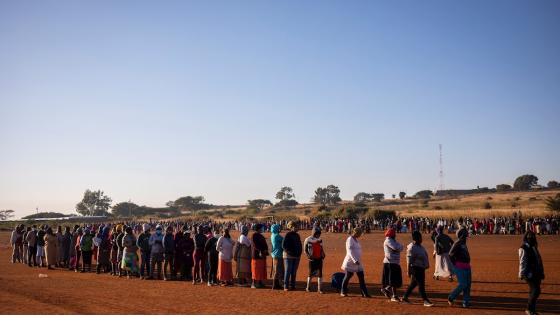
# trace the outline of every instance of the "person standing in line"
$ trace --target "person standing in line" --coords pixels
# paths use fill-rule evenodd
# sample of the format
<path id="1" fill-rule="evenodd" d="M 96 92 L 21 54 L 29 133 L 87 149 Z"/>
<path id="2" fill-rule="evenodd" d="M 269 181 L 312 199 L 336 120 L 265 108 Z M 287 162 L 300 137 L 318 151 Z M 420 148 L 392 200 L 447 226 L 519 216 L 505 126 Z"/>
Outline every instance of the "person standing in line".
<path id="1" fill-rule="evenodd" d="M 123 275 L 121 265 L 123 254 L 124 249 L 122 245 L 123 244 L 124 232 L 123 228 L 124 228 L 122 224 L 118 224 L 120 225 L 117 225 L 117 235 L 115 241 L 116 239 L 117 251 L 117 264 L 116 262 L 117 270 L 117 274 L 119 278 Z"/>
<path id="2" fill-rule="evenodd" d="M 138 248 L 136 245 L 137 240 L 133 233 L 132 227 L 128 225 L 125 229 L 125 234 L 123 238 L 123 258 L 121 264 L 121 269 L 125 271 L 128 279 L 132 276 L 139 277 L 138 259 L 137 252 Z"/>
<path id="3" fill-rule="evenodd" d="M 351 235 L 347 238 L 345 246 L 346 250 L 346 254 L 341 269 L 345 271 L 345 275 L 342 283 L 341 294 L 342 297 L 348 297 L 348 283 L 355 273 L 357 274 L 361 291 L 362 297 L 367 298 L 371 298 L 368 292 L 365 281 L 364 270 L 361 260 L 362 253 L 361 246 L 358 240 L 362 234 L 361 228 L 357 227 L 352 230 Z"/>
<path id="4" fill-rule="evenodd" d="M 61 244 L 62 248 L 61 252 L 62 256 L 59 260 L 60 260 L 63 267 L 65 268 L 69 268 L 70 262 L 70 249 L 72 240 L 72 236 L 70 232 L 70 227 L 66 226 L 65 225 L 64 231 L 62 235 L 62 240 Z"/>
<path id="5" fill-rule="evenodd" d="M 383 266 L 382 283 L 382 287 L 381 291 L 384 296 L 388 298 L 393 302 L 398 302 L 400 301 L 396 290 L 402 286 L 402 271 L 400 265 L 400 253 L 403 249 L 402 245 L 396 241 L 396 232 L 394 228 L 389 228 L 385 233 Z"/>
<path id="6" fill-rule="evenodd" d="M 163 229 L 161 225 L 156 225 L 155 233 L 150 236 L 149 243 L 151 248 L 150 259 L 150 263 L 151 273 L 148 279 L 151 280 L 155 278 L 159 280 L 161 279 L 162 270 L 163 254 L 163 234 L 162 229 Z M 157 266 L 157 273 L 155 273 L 155 269 Z M 154 278 L 154 274 L 156 275 Z"/>
<path id="7" fill-rule="evenodd" d="M 241 233 L 238 239 L 238 241 L 234 249 L 234 256 L 236 260 L 236 275 L 238 279 L 240 286 L 248 286 L 248 281 L 252 278 L 251 273 L 251 253 L 252 243 L 248 236 L 249 230 L 247 226 L 243 225 L 241 228 Z"/>
<path id="8" fill-rule="evenodd" d="M 28 264 L 29 260 L 29 245 L 27 240 L 27 236 L 31 231 L 31 227 L 26 227 L 23 231 L 22 239 L 23 247 L 23 251 L 22 253 L 23 257 L 23 261 L 22 261 L 24 264 Z"/>
<path id="9" fill-rule="evenodd" d="M 63 244 L 64 238 L 61 225 L 57 226 L 57 231 L 55 235 L 57 239 L 57 261 L 56 266 L 59 267 L 65 267 L 63 263 L 64 255 L 64 248 Z"/>
<path id="10" fill-rule="evenodd" d="M 461 227 L 456 233 L 458 241 L 453 244 L 449 254 L 451 260 L 454 265 L 454 271 L 457 277 L 458 285 L 449 295 L 448 300 L 449 305 L 453 305 L 456 298 L 462 291 L 463 295 L 463 302 L 462 304 L 463 308 L 470 308 L 470 295 L 472 276 L 470 261 L 470 256 L 466 242 L 469 233 L 465 227 Z"/>
<path id="11" fill-rule="evenodd" d="M 194 249 L 194 242 L 191 236 L 190 228 L 185 224 L 182 229 L 182 237 L 179 241 L 178 245 L 178 249 L 180 253 L 180 259 L 181 280 L 190 281 L 192 280 L 193 253 Z"/>
<path id="12" fill-rule="evenodd" d="M 175 261 L 175 244 L 173 232 L 173 228 L 171 225 L 166 228 L 166 232 L 163 238 L 164 260 L 163 275 L 164 281 L 171 280 L 176 280 Z M 169 274 L 167 273 L 169 268 Z"/>
<path id="13" fill-rule="evenodd" d="M 76 239 L 75 245 L 76 255 L 75 269 L 74 267 L 75 272 L 79 272 L 80 268 L 80 260 L 82 260 L 82 268 L 83 266 L 83 260 L 81 250 L 81 240 L 83 236 L 83 230 L 80 226 L 77 230 L 75 237 Z"/>
<path id="14" fill-rule="evenodd" d="M 202 225 L 197 226 L 197 232 L 194 237 L 195 247 L 193 258 L 194 260 L 194 273 L 193 284 L 196 284 L 197 282 L 202 283 L 203 281 L 203 276 L 205 272 L 205 262 L 203 261 L 204 253 L 204 249 L 207 239 L 204 234 L 204 230 Z"/>
<path id="15" fill-rule="evenodd" d="M 46 227 L 42 226 L 41 227 L 37 233 L 37 254 L 36 254 L 39 266 L 41 268 L 45 266 L 45 242 L 44 238 L 46 234 L 45 232 L 45 228 Z"/>
<path id="16" fill-rule="evenodd" d="M 218 273 L 219 254 L 217 248 L 217 242 L 220 235 L 218 231 L 214 231 L 213 235 L 207 240 L 204 249 L 204 253 L 207 260 L 208 269 L 207 276 L 207 285 L 210 286 L 217 285 L 218 283 L 217 273 Z"/>
<path id="17" fill-rule="evenodd" d="M 321 235 L 321 229 L 317 226 L 312 229 L 312 235 L 306 238 L 304 242 L 304 246 L 305 252 L 309 261 L 309 272 L 307 280 L 306 292 L 310 292 L 310 284 L 313 277 L 318 277 L 318 293 L 322 294 L 323 292 L 321 289 L 322 282 L 323 262 L 325 255 L 322 240 L 320 237 Z"/>
<path id="18" fill-rule="evenodd" d="M 436 229 L 436 234 L 434 240 L 434 250 L 433 255 L 435 259 L 435 268 L 433 277 L 437 280 L 441 277 L 448 278 L 451 283 L 453 280 L 453 270 L 452 263 L 449 257 L 449 252 L 453 244 L 453 240 L 446 234 L 445 234 L 443 226 L 439 225 Z"/>
<path id="19" fill-rule="evenodd" d="M 266 258 L 268 255 L 268 245 L 263 235 L 263 224 L 255 224 L 255 231 L 252 236 L 252 251 L 251 270 L 253 282 L 251 288 L 264 288 L 264 282 L 266 279 Z"/>
<path id="20" fill-rule="evenodd" d="M 272 260 L 271 277 L 273 279 L 272 290 L 278 289 L 282 288 L 280 282 L 284 277 L 283 249 L 282 248 L 283 237 L 279 234 L 282 227 L 278 224 L 273 224 L 271 227 L 271 243 L 272 247 L 271 256 Z"/>
<path id="21" fill-rule="evenodd" d="M 57 266 L 58 264 L 57 258 L 58 248 L 58 242 L 57 238 L 53 233 L 52 227 L 48 227 L 50 228 L 47 228 L 46 234 L 44 238 L 45 242 L 45 246 L 47 266 L 48 269 L 53 269 L 52 266 Z"/>
<path id="22" fill-rule="evenodd" d="M 93 244 L 93 235 L 91 234 L 90 229 L 86 227 L 84 231 L 84 235 L 81 236 L 79 246 L 80 244 L 80 249 L 82 257 L 82 267 L 81 271 L 82 273 L 86 272 L 86 264 L 87 266 L 87 271 L 91 273 L 92 267 Z"/>
<path id="23" fill-rule="evenodd" d="M 12 247 L 12 263 L 21 262 L 21 257 L 22 257 L 20 249 L 22 246 L 22 238 L 23 238 L 20 225 L 17 225 L 12 232 L 11 236 L 10 243 Z"/>
<path id="24" fill-rule="evenodd" d="M 425 291 L 425 270 L 429 268 L 429 262 L 427 253 L 422 245 L 422 234 L 417 230 L 412 233 L 413 242 L 407 246 L 407 273 L 411 280 L 409 285 L 403 297 L 402 301 L 406 303 L 410 303 L 408 298 L 416 286 L 418 286 L 419 292 L 424 302 L 423 305 L 427 307 L 433 306 L 433 303 L 430 302 Z"/>
<path id="25" fill-rule="evenodd" d="M 37 265 L 36 257 L 37 251 L 37 234 L 36 225 L 33 225 L 31 231 L 28 232 L 26 236 L 26 240 L 28 244 L 28 266 L 31 267 L 32 263 L 35 268 Z"/>
<path id="26" fill-rule="evenodd" d="M 110 257 L 111 249 L 111 244 L 109 238 L 110 227 L 106 226 L 102 228 L 99 234 L 98 244 L 96 272 L 98 275 L 101 271 L 106 272 L 110 269 L 111 265 Z"/>
<path id="27" fill-rule="evenodd" d="M 143 224 L 143 232 L 138 237 L 137 241 L 137 245 L 140 249 L 141 258 L 140 269 L 140 276 L 142 280 L 147 277 L 151 274 L 150 269 L 150 247 L 149 240 L 151 235 L 150 230 L 150 225 L 146 223 L 147 224 Z"/>
<path id="28" fill-rule="evenodd" d="M 542 259 L 538 249 L 538 245 L 535 233 L 530 230 L 524 234 L 523 243 L 519 249 L 518 253 L 519 255 L 519 278 L 526 281 L 529 287 L 529 295 L 527 307 L 525 313 L 528 315 L 532 315 L 537 314 L 536 309 L 537 300 L 541 292 L 541 282 L 545 279 L 544 270 Z"/>
<path id="29" fill-rule="evenodd" d="M 293 221 L 289 221 L 286 227 L 290 230 L 285 236 L 282 245 L 285 271 L 284 276 L 284 291 L 288 291 L 295 290 L 297 272 L 299 265 L 300 259 L 302 252 L 302 244 L 300 236 L 297 232 L 297 228 L 295 223 Z"/>
<path id="30" fill-rule="evenodd" d="M 234 244 L 229 233 L 229 229 L 225 228 L 222 233 L 222 235 L 217 241 L 216 247 L 219 253 L 218 279 L 223 286 L 229 286 L 233 285 L 232 261 L 233 255 L 233 248 Z"/>

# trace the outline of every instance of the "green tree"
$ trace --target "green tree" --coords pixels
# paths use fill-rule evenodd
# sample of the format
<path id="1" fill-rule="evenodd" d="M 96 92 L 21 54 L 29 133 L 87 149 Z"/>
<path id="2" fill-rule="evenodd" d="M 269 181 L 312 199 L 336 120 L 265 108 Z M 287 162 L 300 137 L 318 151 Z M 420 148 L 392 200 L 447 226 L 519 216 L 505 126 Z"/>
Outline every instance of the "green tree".
<path id="1" fill-rule="evenodd" d="M 252 200 L 248 200 L 248 204 L 247 208 L 248 210 L 252 210 L 253 212 L 258 213 L 262 211 L 266 206 L 272 206 L 272 202 L 270 200 L 260 199 L 256 199 Z"/>
<path id="2" fill-rule="evenodd" d="M 414 195 L 416 198 L 423 199 L 429 199 L 432 195 L 433 197 L 433 192 L 430 190 L 421 190 L 423 191 L 419 191 Z"/>
<path id="3" fill-rule="evenodd" d="M 22 218 L 22 219 L 26 219 L 45 218 L 56 218 L 67 217 L 72 216 L 61 213 L 55 212 L 40 212 L 34 214 L 23 217 Z"/>
<path id="4" fill-rule="evenodd" d="M 194 211 L 202 209 L 206 207 L 208 207 L 208 205 L 204 203 L 205 199 L 204 197 L 200 196 L 187 196 L 179 198 L 173 202 L 173 207 L 186 210 Z M 170 203 L 165 204 L 169 206 Z"/>
<path id="5" fill-rule="evenodd" d="M 548 182 L 547 185 L 548 188 L 556 188 L 560 187 L 560 185 L 557 181 L 553 180 L 552 180 Z"/>
<path id="6" fill-rule="evenodd" d="M 104 192 L 100 190 L 94 191 L 87 189 L 84 193 L 83 200 L 76 205 L 76 210 L 79 214 L 83 215 L 92 216 L 103 216 L 108 215 L 108 210 L 110 207 L 112 199 L 104 194 Z"/>
<path id="7" fill-rule="evenodd" d="M 136 216 L 140 215 L 139 211 L 139 206 L 136 204 L 132 202 L 120 202 L 112 207 L 112 214 L 119 217 L 126 217 L 135 215 Z"/>
<path id="8" fill-rule="evenodd" d="M 355 203 L 362 203 L 370 201 L 370 193 L 360 192 L 356 194 L 353 199 Z"/>
<path id="9" fill-rule="evenodd" d="M 319 203 L 323 206 L 328 205 L 334 205 L 341 201 L 341 199 L 339 195 L 340 193 L 340 189 L 336 186 L 332 185 L 328 185 L 326 188 L 318 187 L 315 192 L 315 194 L 313 200 L 314 202 Z"/>
<path id="10" fill-rule="evenodd" d="M 406 193 L 401 191 L 400 193 L 399 191 L 399 197 L 401 200 L 405 198 L 406 197 Z"/>
<path id="11" fill-rule="evenodd" d="M 548 197 L 545 201 L 546 204 L 548 209 L 554 211 L 560 211 L 560 193 L 559 193 L 554 197 Z"/>
<path id="12" fill-rule="evenodd" d="M 277 192 L 275 198 L 281 201 L 293 199 L 295 198 L 295 195 L 292 188 L 287 186 L 284 186 Z"/>
<path id="13" fill-rule="evenodd" d="M 508 191 L 512 189 L 512 186 L 508 184 L 499 184 L 497 185 L 496 186 L 496 190 L 500 192 L 503 191 Z"/>
<path id="14" fill-rule="evenodd" d="M 14 210 L 0 210 L 0 221 L 8 220 L 10 218 L 14 216 Z"/>
<path id="15" fill-rule="evenodd" d="M 538 179 L 536 176 L 528 174 L 527 174 L 517 177 L 513 185 L 514 190 L 529 190 L 533 185 L 537 185 L 538 181 Z"/>

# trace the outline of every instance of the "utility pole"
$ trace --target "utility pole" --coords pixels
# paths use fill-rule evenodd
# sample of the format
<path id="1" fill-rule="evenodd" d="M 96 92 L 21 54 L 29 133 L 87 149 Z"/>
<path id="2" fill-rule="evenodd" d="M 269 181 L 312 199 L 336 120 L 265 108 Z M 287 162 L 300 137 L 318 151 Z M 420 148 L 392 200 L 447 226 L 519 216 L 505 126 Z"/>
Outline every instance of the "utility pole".
<path id="1" fill-rule="evenodd" d="M 443 162 L 442 149 L 442 144 L 439 144 L 439 184 L 438 191 L 442 191 L 445 189 L 444 184 Z"/>

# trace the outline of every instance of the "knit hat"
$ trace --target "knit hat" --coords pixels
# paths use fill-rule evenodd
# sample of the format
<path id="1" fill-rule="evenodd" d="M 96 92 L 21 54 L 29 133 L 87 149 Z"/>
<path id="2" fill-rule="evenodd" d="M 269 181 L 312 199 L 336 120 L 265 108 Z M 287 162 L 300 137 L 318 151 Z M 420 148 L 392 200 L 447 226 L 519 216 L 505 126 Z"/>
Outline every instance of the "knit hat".
<path id="1" fill-rule="evenodd" d="M 385 233 L 385 237 L 394 238 L 396 237 L 396 232 L 394 228 L 389 228 Z"/>

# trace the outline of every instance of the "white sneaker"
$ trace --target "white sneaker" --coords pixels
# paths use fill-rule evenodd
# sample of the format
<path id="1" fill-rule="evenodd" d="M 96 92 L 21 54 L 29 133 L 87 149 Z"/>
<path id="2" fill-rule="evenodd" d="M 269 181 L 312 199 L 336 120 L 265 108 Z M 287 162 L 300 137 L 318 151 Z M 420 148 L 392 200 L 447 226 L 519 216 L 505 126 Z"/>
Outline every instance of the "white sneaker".
<path id="1" fill-rule="evenodd" d="M 432 302 L 428 301 L 424 301 L 423 305 L 426 307 L 432 307 L 434 304 Z"/>

